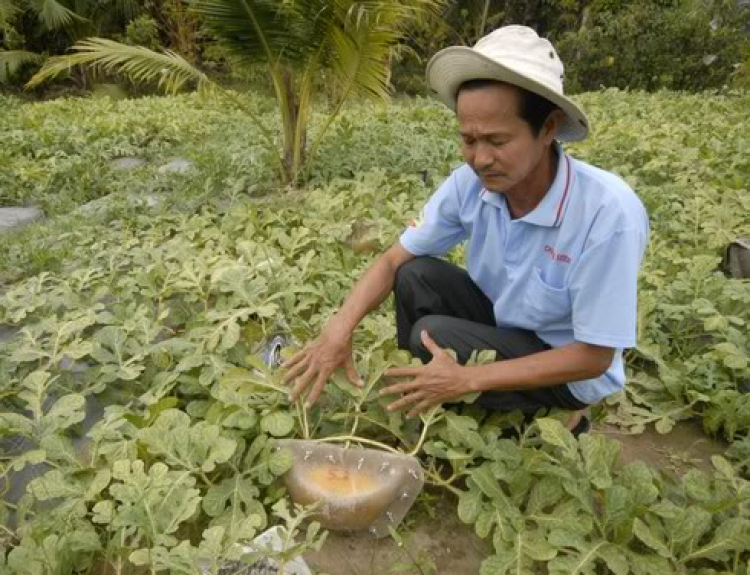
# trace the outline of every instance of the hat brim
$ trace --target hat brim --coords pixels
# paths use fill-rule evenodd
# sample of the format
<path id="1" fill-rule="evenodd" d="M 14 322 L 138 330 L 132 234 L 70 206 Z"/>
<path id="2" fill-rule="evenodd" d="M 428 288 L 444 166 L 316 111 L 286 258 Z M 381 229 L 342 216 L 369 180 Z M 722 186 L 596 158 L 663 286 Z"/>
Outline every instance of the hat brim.
<path id="1" fill-rule="evenodd" d="M 427 79 L 429 87 L 436 93 L 437 97 L 451 109 L 456 110 L 456 95 L 461 84 L 467 81 L 477 79 L 493 79 L 518 86 L 544 97 L 558 106 L 565 113 L 565 118 L 556 135 L 560 141 L 579 141 L 587 138 L 590 128 L 588 119 L 583 111 L 570 99 L 552 90 L 546 86 L 516 72 L 481 54 L 470 48 L 464 47 L 451 47 L 440 51 L 429 62 L 427 68 Z"/>

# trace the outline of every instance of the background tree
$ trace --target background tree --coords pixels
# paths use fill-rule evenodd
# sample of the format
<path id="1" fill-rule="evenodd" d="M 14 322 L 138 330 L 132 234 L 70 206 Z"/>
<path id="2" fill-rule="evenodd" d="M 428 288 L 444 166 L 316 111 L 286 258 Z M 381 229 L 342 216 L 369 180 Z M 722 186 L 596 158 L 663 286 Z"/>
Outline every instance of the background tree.
<path id="1" fill-rule="evenodd" d="M 448 45 L 472 45 L 485 34 L 497 27 L 512 24 L 527 25 L 554 42 L 566 63 L 566 89 L 578 92 L 612 86 L 653 90 L 664 88 L 696 91 L 723 86 L 729 82 L 742 83 L 750 74 L 750 52 L 747 33 L 750 8 L 735 0 L 634 0 L 627 2 L 616 0 L 530 0 L 526 2 L 507 0 L 448 0 L 439 15 L 423 20 L 407 40 L 408 50 L 403 50 L 394 77 L 397 88 L 408 93 L 425 94 L 424 69 L 427 60 L 438 50 Z"/>
<path id="2" fill-rule="evenodd" d="M 102 1 L 88 0 L 0 0 L 0 30 L 2 34 L 0 43 L 5 49 L 0 51 L 0 83 L 6 83 L 25 66 L 42 64 L 50 55 L 61 53 L 77 40 L 92 35 L 109 35 L 120 32 L 141 10 L 137 0 L 106 0 Z"/>
<path id="3" fill-rule="evenodd" d="M 561 33 L 558 48 L 566 67 L 568 87 L 575 92 L 596 90 L 602 87 L 653 90 L 663 89 L 696 91 L 725 86 L 730 81 L 734 71 L 748 57 L 748 37 L 744 30 L 750 10 L 741 8 L 732 0 L 662 0 L 661 2 L 643 1 L 632 2 L 614 9 L 591 11 L 590 17 L 579 29 Z"/>

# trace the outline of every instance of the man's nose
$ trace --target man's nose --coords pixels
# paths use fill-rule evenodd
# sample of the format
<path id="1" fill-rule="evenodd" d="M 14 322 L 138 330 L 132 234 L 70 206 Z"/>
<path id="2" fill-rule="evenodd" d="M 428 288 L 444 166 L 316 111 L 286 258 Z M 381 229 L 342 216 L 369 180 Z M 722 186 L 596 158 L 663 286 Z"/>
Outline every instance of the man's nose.
<path id="1" fill-rule="evenodd" d="M 490 146 L 482 143 L 478 143 L 475 148 L 474 160 L 475 168 L 481 171 L 489 168 L 494 164 L 494 160 Z"/>

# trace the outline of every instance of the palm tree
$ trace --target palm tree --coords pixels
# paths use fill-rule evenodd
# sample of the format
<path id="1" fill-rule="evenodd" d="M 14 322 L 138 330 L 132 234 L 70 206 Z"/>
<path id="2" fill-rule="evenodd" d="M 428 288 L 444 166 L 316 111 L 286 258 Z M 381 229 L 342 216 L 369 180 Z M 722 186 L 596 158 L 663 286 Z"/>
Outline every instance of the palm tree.
<path id="1" fill-rule="evenodd" d="M 251 109 L 243 108 L 260 128 L 268 146 L 274 150 L 279 174 L 284 184 L 297 185 L 302 181 L 323 136 L 348 99 L 355 96 L 384 99 L 388 96 L 389 63 L 391 52 L 402 37 L 407 25 L 422 14 L 437 8 L 443 0 L 193 0 L 191 10 L 214 36 L 241 62 L 249 64 L 263 63 L 267 68 L 280 113 L 282 130 L 282 150 L 277 149 L 273 133 L 263 125 Z M 82 65 L 124 74 L 135 80 L 156 82 L 169 92 L 175 92 L 190 83 L 233 100 L 238 106 L 244 104 L 177 53 L 169 51 L 158 52 L 99 38 L 92 38 L 74 45 L 75 54 L 50 59 L 26 86 L 32 88 L 74 66 Z M 308 129 L 315 96 L 323 71 L 335 87 L 335 98 L 331 113 L 308 146 Z"/>

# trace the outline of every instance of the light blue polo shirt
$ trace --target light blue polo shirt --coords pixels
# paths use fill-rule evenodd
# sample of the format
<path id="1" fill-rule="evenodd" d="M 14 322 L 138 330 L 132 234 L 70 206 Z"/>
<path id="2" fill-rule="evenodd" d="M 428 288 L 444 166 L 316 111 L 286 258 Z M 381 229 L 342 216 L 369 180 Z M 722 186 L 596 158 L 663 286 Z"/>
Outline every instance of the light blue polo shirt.
<path id="1" fill-rule="evenodd" d="M 467 272 L 493 303 L 496 325 L 530 329 L 552 347 L 559 347 L 576 341 L 616 348 L 613 364 L 599 378 L 568 383 L 571 393 L 582 402 L 592 404 L 624 388 L 625 382 L 622 349 L 636 346 L 637 292 L 638 270 L 648 241 L 649 227 L 647 214 L 640 200 L 626 183 L 617 176 L 570 157 L 558 146 L 558 170 L 553 184 L 538 206 L 523 218 L 512 220 L 504 195 L 487 191 L 471 168 L 467 164 L 455 170 L 428 201 L 419 218 L 401 235 L 400 242 L 406 250 L 416 256 L 440 256 L 465 239 Z"/>

